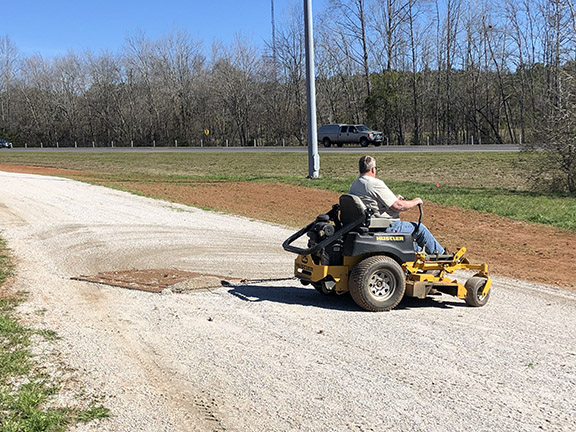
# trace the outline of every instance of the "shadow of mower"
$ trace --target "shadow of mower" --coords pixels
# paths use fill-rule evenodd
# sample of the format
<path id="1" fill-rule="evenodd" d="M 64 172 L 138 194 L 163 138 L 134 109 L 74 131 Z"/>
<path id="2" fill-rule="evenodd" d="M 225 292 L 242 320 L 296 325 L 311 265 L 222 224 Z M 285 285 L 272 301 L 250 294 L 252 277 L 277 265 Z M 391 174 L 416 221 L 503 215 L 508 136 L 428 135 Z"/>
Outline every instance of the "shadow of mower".
<path id="1" fill-rule="evenodd" d="M 348 293 L 341 295 L 324 295 L 309 287 L 285 286 L 263 286 L 252 284 L 241 285 L 227 284 L 222 284 L 230 288 L 228 292 L 241 300 L 248 302 L 272 302 L 291 305 L 311 306 L 312 307 L 350 312 L 366 312 L 356 304 Z M 405 297 L 401 302 L 394 310 L 397 311 L 406 311 L 426 307 L 431 307 L 449 309 L 464 307 L 467 305 L 462 301 L 446 301 L 450 297 L 446 295 L 435 297 L 429 297 L 422 299 Z"/>

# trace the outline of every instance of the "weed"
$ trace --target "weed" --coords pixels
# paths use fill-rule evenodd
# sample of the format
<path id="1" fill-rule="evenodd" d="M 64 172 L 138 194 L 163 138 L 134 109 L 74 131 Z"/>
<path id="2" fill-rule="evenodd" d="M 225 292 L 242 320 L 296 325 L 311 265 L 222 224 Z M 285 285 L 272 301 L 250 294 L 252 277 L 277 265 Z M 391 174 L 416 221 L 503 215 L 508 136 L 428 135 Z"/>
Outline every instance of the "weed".
<path id="1" fill-rule="evenodd" d="M 97 419 L 102 419 L 110 417 L 110 410 L 102 405 L 98 405 L 82 411 L 77 414 L 78 420 L 86 423 Z"/>

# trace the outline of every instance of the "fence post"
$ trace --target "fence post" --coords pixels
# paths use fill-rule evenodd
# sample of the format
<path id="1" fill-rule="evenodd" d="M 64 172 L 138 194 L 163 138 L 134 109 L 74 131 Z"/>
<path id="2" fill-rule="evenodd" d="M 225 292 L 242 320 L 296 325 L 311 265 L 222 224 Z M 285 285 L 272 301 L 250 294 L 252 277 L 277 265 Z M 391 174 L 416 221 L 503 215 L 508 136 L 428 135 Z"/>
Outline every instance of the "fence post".
<path id="1" fill-rule="evenodd" d="M 75 143 L 75 148 L 77 148 L 77 141 L 75 141 L 75 142 L 74 145 Z"/>
<path id="2" fill-rule="evenodd" d="M 153 145 L 154 149 L 156 146 L 156 142 L 157 141 L 153 140 Z"/>
<path id="3" fill-rule="evenodd" d="M 92 147 L 95 148 L 95 141 L 92 141 Z"/>
<path id="4" fill-rule="evenodd" d="M 44 143 L 40 142 L 40 148 L 43 148 L 43 144 Z"/>
<path id="5" fill-rule="evenodd" d="M 59 143 L 57 140 L 56 144 L 56 148 L 59 148 Z"/>
<path id="6" fill-rule="evenodd" d="M 178 142 L 179 141 L 175 140 L 175 147 L 178 147 Z"/>
<path id="7" fill-rule="evenodd" d="M 227 138 L 226 141 L 226 147 L 229 147 L 229 142 Z"/>
<path id="8" fill-rule="evenodd" d="M 200 143 L 201 149 L 203 146 L 203 138 L 202 140 L 201 138 Z"/>

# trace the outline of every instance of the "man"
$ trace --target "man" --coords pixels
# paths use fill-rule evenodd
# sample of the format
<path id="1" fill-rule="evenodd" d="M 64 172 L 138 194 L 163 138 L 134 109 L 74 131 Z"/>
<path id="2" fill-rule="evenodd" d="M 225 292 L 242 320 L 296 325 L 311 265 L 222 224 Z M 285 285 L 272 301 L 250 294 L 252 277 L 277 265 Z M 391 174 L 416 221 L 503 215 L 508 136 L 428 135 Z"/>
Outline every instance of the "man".
<path id="1" fill-rule="evenodd" d="M 351 186 L 349 193 L 358 196 L 364 203 L 367 207 L 373 209 L 375 217 L 383 217 L 389 219 L 391 223 L 390 227 L 386 229 L 386 232 L 395 232 L 412 234 L 418 223 L 410 222 L 404 222 L 400 220 L 399 213 L 413 208 L 423 203 L 422 198 L 415 198 L 411 200 L 407 200 L 400 195 L 395 195 L 386 185 L 383 181 L 376 178 L 376 160 L 372 157 L 367 155 L 361 157 L 359 161 L 359 168 L 360 176 Z M 425 226 L 421 224 L 415 239 L 416 243 L 419 247 L 415 246 L 416 251 L 424 249 L 427 254 L 444 254 L 445 250 L 438 242 Z"/>

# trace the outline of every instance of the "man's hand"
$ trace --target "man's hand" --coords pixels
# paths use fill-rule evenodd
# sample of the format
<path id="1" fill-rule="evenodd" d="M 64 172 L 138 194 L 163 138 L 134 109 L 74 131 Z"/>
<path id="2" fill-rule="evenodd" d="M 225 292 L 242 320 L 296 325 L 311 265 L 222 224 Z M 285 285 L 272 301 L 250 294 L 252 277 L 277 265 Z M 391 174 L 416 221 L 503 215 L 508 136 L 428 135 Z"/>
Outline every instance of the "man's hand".
<path id="1" fill-rule="evenodd" d="M 420 204 L 424 204 L 421 198 L 415 198 L 411 200 L 406 200 L 402 197 L 403 198 L 398 198 L 390 208 L 395 211 L 400 212 L 408 210 L 417 206 Z"/>

